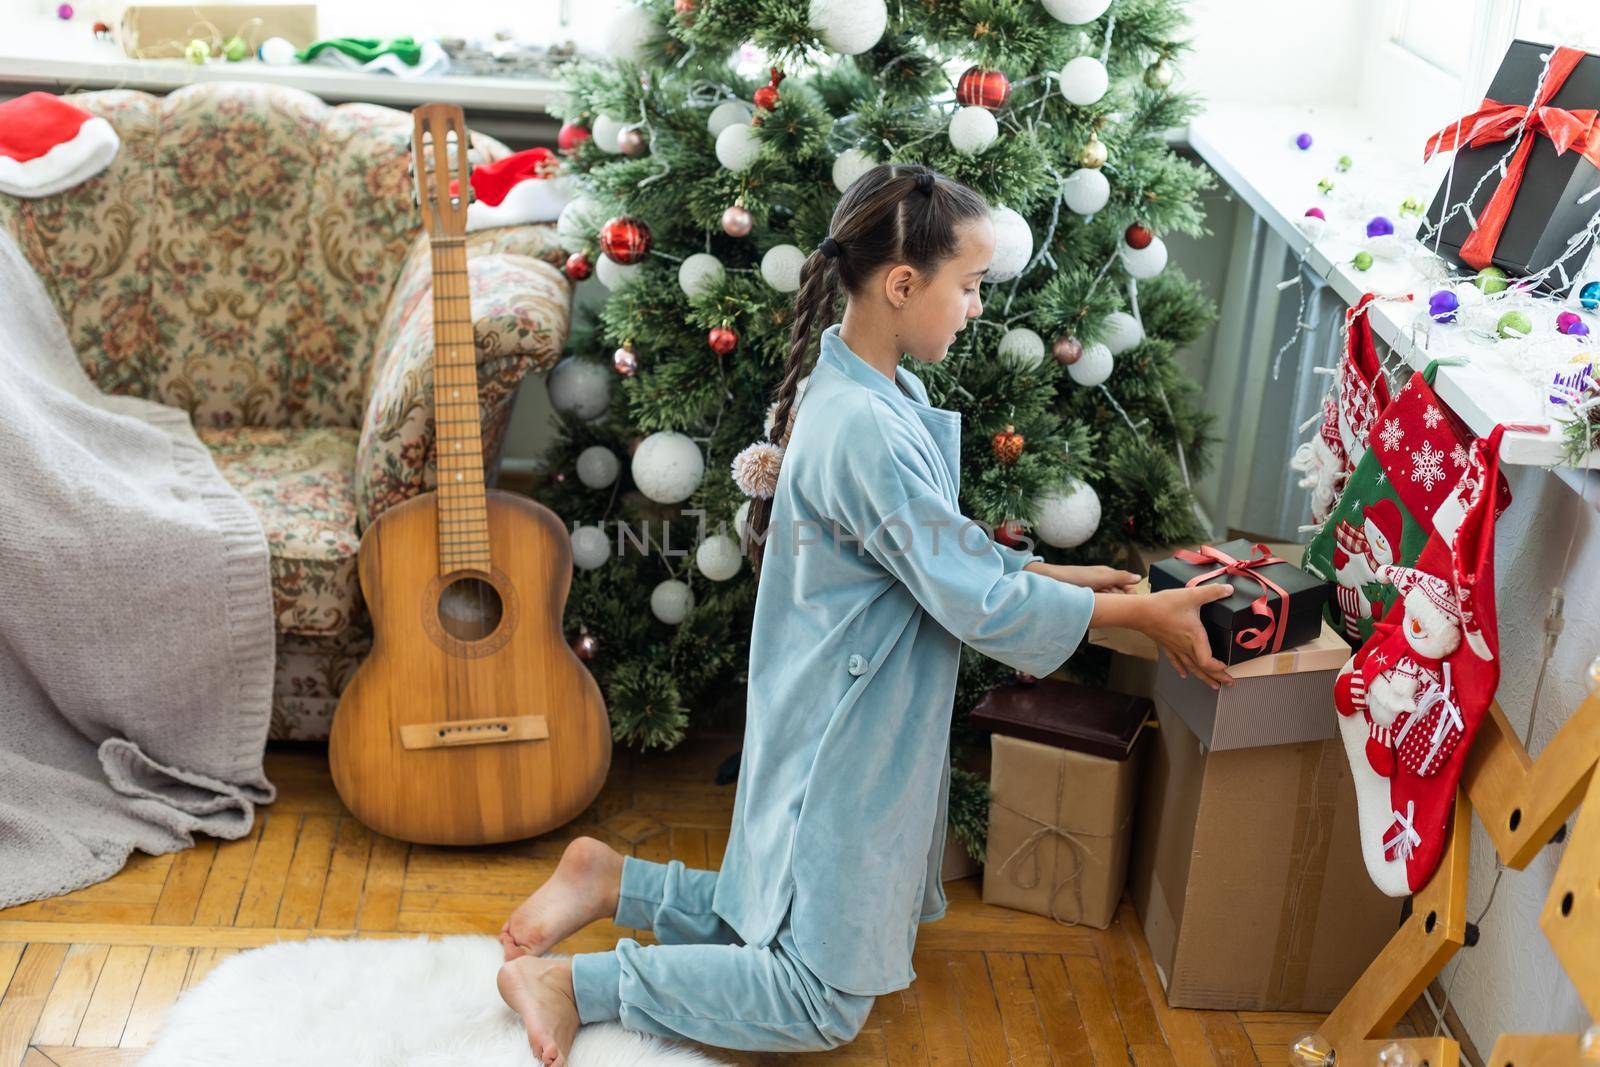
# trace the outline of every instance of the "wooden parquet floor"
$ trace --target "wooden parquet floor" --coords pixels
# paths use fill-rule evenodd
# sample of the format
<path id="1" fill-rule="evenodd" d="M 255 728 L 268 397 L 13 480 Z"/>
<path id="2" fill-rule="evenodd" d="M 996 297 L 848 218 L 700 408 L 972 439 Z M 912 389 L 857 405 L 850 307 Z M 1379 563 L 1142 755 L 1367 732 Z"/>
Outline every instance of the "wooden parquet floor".
<path id="1" fill-rule="evenodd" d="M 253 833 L 237 841 L 203 839 L 192 849 L 158 858 L 137 854 L 118 875 L 100 885 L 0 912 L 0 1067 L 133 1065 L 158 1032 L 167 1006 L 229 954 L 276 941 L 316 936 L 373 937 L 497 932 L 507 913 L 552 872 L 568 840 L 587 833 L 643 858 L 715 869 L 726 843 L 735 787 L 713 785 L 716 767 L 739 747 L 736 735 L 705 735 L 668 753 L 634 754 L 617 749 L 604 791 L 577 822 L 541 837 L 505 846 L 458 848 L 413 846 L 372 833 L 349 816 L 334 791 L 322 745 L 272 745 L 266 763 L 280 799 L 260 812 Z M 707 1050 L 727 1061 L 749 1064 L 789 1062 L 889 1065 L 1270 1065 L 1287 1063 L 1287 1043 L 1319 1020 L 1316 1016 L 1174 1010 L 1166 1005 L 1136 918 L 1126 902 L 1108 931 L 1063 927 L 1046 918 L 981 903 L 979 876 L 945 883 L 951 906 L 944 920 L 921 927 L 913 965 L 919 977 L 912 988 L 878 998 L 867 1026 L 852 1045 L 804 1058 Z M 652 944 L 653 934 L 598 921 L 555 947 L 557 952 L 604 951 L 624 935 Z"/>

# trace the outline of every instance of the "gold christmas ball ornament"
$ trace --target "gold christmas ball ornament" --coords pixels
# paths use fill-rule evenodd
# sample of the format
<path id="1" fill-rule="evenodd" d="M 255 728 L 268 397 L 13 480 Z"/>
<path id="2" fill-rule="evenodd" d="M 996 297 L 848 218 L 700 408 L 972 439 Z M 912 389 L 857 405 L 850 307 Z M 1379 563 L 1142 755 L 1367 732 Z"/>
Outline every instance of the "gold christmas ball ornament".
<path id="1" fill-rule="evenodd" d="M 637 370 L 637 353 L 631 342 L 626 342 L 618 348 L 613 353 L 613 367 L 620 375 L 633 377 Z"/>
<path id="2" fill-rule="evenodd" d="M 1144 77 L 1145 84 L 1150 88 L 1159 90 L 1169 88 L 1174 78 L 1173 68 L 1163 57 L 1146 70 Z"/>
<path id="3" fill-rule="evenodd" d="M 1106 163 L 1108 158 L 1108 151 L 1104 143 L 1100 141 L 1096 135 L 1091 133 L 1089 140 L 1080 151 L 1078 161 L 1083 168 L 1098 169 Z"/>
<path id="4" fill-rule="evenodd" d="M 1070 366 L 1078 362 L 1084 351 L 1082 342 L 1074 336 L 1068 335 L 1063 335 L 1055 340 L 1052 347 L 1052 351 L 1055 358 L 1059 363 L 1065 366 Z"/>
<path id="5" fill-rule="evenodd" d="M 641 130 L 636 127 L 631 127 L 620 131 L 617 137 L 617 143 L 622 154 L 626 156 L 635 157 L 646 154 L 648 150 L 648 144 Z"/>
<path id="6" fill-rule="evenodd" d="M 721 226 L 727 235 L 733 237 L 744 237 L 750 233 L 753 225 L 753 220 L 749 211 L 739 204 L 735 204 L 725 209 L 721 217 Z"/>
<path id="7" fill-rule="evenodd" d="M 1003 431 L 994 435 L 993 440 L 993 451 L 996 458 L 1000 463 L 1009 464 L 1014 463 L 1023 452 L 1025 440 L 1023 435 L 1015 431 L 1015 426 L 1008 423 Z"/>

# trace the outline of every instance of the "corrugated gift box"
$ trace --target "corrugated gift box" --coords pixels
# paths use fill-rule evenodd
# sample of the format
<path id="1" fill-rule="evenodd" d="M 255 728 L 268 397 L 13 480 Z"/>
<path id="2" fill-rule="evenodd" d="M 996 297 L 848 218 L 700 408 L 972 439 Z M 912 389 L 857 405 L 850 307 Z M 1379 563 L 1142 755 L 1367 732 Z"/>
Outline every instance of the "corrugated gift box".
<path id="1" fill-rule="evenodd" d="M 1105 928 L 1113 918 L 1125 884 L 1137 780 L 1136 746 L 1152 707 L 1148 701 L 1049 678 L 1000 686 L 985 696 L 970 715 L 975 728 L 991 731 L 991 796 L 982 895 L 983 902 L 1050 916 L 1060 923 Z"/>

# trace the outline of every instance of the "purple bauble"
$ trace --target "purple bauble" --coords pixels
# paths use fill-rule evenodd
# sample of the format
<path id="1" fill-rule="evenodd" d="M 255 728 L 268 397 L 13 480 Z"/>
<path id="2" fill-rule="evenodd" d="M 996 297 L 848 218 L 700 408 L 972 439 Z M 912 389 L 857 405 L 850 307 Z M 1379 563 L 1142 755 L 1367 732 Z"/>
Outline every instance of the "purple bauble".
<path id="1" fill-rule="evenodd" d="M 1459 300 L 1455 293 L 1449 290 L 1438 290 L 1431 295 L 1429 301 L 1429 316 L 1438 322 L 1447 323 L 1453 322 L 1459 305 Z"/>
<path id="2" fill-rule="evenodd" d="M 1326 216 L 1321 208 L 1313 206 L 1304 213 L 1306 217 L 1314 217 L 1326 221 Z"/>
<path id="3" fill-rule="evenodd" d="M 1585 323 L 1581 321 L 1575 323 L 1568 329 L 1564 332 L 1569 336 L 1587 336 L 1590 332 L 1589 326 Z"/>
<path id="4" fill-rule="evenodd" d="M 1306 150 L 1310 148 L 1313 142 L 1312 136 L 1307 132 L 1301 132 L 1295 139 L 1295 143 L 1298 148 L 1302 150 Z"/>
<path id="5" fill-rule="evenodd" d="M 56 9 L 57 18 L 64 21 L 73 19 L 74 13 L 74 7 L 69 3 L 62 3 Z"/>
<path id="6" fill-rule="evenodd" d="M 1563 311 L 1556 317 L 1556 327 L 1559 333 L 1570 334 L 1574 325 L 1578 325 L 1582 323 L 1581 317 L 1576 313 L 1571 311 Z"/>
<path id="7" fill-rule="evenodd" d="M 1374 237 L 1393 234 L 1394 230 L 1393 224 L 1386 218 L 1382 216 L 1375 216 L 1366 224 L 1366 233 L 1368 237 Z"/>

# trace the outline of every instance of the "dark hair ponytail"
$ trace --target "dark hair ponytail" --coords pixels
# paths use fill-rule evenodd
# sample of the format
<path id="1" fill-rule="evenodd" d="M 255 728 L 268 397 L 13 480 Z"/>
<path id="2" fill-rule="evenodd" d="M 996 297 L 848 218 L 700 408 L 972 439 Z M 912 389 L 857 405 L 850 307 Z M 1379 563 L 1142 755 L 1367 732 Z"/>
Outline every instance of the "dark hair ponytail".
<path id="1" fill-rule="evenodd" d="M 881 164 L 860 175 L 846 190 L 832 215 L 829 236 L 802 264 L 785 372 L 779 384 L 770 439 L 780 450 L 788 445 L 799 380 L 805 375 L 813 339 L 832 323 L 840 289 L 853 294 L 883 265 L 903 262 L 930 274 L 959 250 L 959 224 L 988 214 L 988 205 L 981 195 L 965 185 L 921 165 Z M 758 582 L 772 505 L 772 495 L 753 495 L 746 525 L 748 550 Z"/>

